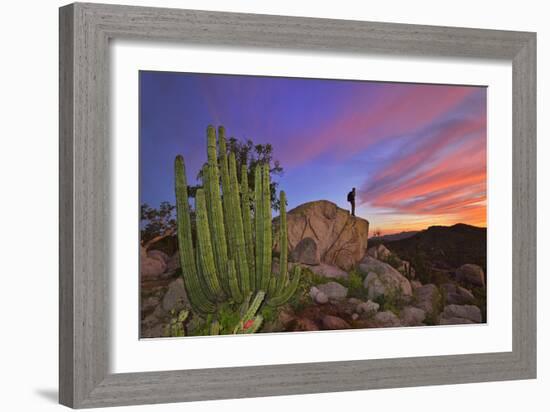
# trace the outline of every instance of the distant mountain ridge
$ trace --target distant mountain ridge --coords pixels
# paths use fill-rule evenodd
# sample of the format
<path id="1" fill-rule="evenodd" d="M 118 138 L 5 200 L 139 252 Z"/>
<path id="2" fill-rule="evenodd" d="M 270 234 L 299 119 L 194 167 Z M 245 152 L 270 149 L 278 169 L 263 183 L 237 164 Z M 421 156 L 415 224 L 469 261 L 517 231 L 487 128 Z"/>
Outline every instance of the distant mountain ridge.
<path id="1" fill-rule="evenodd" d="M 404 259 L 414 261 L 420 256 L 425 260 L 430 262 L 432 266 L 444 269 L 452 269 L 457 268 L 466 263 L 471 263 L 479 265 L 486 271 L 487 237 L 487 229 L 460 223 L 450 226 L 432 226 L 411 236 L 399 239 L 378 241 L 372 243 L 384 243 L 391 250 Z"/>
<path id="2" fill-rule="evenodd" d="M 369 237 L 369 241 L 376 242 L 387 242 L 404 239 L 415 235 L 420 232 L 418 231 L 405 231 L 401 232 L 387 235 L 378 236 L 374 236 L 370 238 Z"/>

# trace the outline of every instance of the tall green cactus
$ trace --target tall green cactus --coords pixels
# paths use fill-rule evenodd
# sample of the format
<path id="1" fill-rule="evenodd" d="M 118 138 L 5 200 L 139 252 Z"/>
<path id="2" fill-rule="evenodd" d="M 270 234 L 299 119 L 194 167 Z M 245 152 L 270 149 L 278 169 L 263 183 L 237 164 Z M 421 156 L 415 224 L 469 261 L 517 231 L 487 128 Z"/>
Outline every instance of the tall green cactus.
<path id="1" fill-rule="evenodd" d="M 248 307 L 249 297 L 254 296 L 253 301 L 234 329 L 232 333 L 252 333 L 260 329 L 263 320 L 257 312 L 264 301 L 273 306 L 284 304 L 295 293 L 300 277 L 300 267 L 294 267 L 292 279 L 288 275 L 288 262 L 286 216 L 286 195 L 281 191 L 281 227 L 279 240 L 281 247 L 280 270 L 278 274 L 272 274 L 272 216 L 270 196 L 270 175 L 269 164 L 258 165 L 254 172 L 254 201 L 251 208 L 247 167 L 243 165 L 241 171 L 241 182 L 239 183 L 235 153 L 227 153 L 224 127 L 218 128 L 218 142 L 213 126 L 207 128 L 207 163 L 203 169 L 203 187 L 197 190 L 195 200 L 196 231 L 193 237 L 184 162 L 183 157 L 177 155 L 175 163 L 177 210 L 177 230 L 179 250 L 185 287 L 193 310 L 210 318 L 228 305 L 242 304 Z M 210 333 L 220 333 L 220 325 L 215 318 L 210 327 Z M 253 209 L 254 220 L 250 218 Z"/>

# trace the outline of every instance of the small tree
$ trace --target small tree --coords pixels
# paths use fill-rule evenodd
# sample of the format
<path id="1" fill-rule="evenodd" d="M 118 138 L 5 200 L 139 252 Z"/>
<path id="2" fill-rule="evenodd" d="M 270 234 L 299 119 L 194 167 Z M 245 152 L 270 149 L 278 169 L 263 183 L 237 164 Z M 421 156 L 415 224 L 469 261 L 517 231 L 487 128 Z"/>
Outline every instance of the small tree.
<path id="1" fill-rule="evenodd" d="M 247 165 L 249 187 L 252 193 L 254 190 L 254 171 L 257 165 L 261 164 L 265 164 L 269 165 L 271 179 L 270 184 L 270 196 L 272 208 L 279 211 L 280 206 L 277 194 L 278 183 L 273 180 L 273 177 L 282 175 L 283 169 L 278 160 L 273 159 L 273 147 L 270 143 L 264 144 L 254 144 L 251 139 L 242 140 L 232 137 L 227 140 L 227 155 L 234 152 L 237 164 L 237 170 L 241 170 L 242 165 Z M 196 191 L 200 186 L 191 186 L 189 189 L 189 196 L 193 198 Z M 202 167 L 197 176 L 202 183 Z"/>
<path id="2" fill-rule="evenodd" d="M 140 219 L 142 221 L 141 236 L 141 244 L 145 247 L 165 237 L 172 235 L 175 231 L 176 224 L 175 213 L 175 206 L 168 202 L 166 201 L 160 203 L 159 209 L 150 207 L 148 204 L 141 204 Z"/>

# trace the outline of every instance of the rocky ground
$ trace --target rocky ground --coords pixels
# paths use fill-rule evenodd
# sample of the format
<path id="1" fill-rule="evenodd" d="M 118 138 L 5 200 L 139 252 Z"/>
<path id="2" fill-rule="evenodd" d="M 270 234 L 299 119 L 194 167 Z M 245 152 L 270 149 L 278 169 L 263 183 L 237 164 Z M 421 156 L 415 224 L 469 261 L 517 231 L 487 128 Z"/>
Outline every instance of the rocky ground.
<path id="1" fill-rule="evenodd" d="M 275 311 L 267 307 L 261 310 L 265 320 L 261 332 L 304 331 L 435 325 L 470 324 L 485 322 L 485 275 L 480 265 L 466 264 L 448 270 L 445 277 L 437 276 L 437 282 L 420 282 L 430 278 L 417 272 L 408 261 L 402 259 L 382 243 L 367 249 L 368 224 L 366 220 L 350 216 L 348 212 L 329 202 L 319 201 L 302 205 L 288 213 L 290 261 L 288 266 L 301 265 L 304 272 L 298 290 L 289 302 Z M 189 307 L 182 278 L 177 252 L 170 254 L 154 249 L 141 250 L 141 336 L 146 338 L 168 335 L 167 326 L 180 310 Z M 274 257 L 273 272 L 278 274 L 278 260 Z M 274 244 L 274 255 L 278 253 L 278 245 Z M 194 320 L 191 316 L 190 330 Z M 277 230 L 276 219 L 273 226 Z"/>

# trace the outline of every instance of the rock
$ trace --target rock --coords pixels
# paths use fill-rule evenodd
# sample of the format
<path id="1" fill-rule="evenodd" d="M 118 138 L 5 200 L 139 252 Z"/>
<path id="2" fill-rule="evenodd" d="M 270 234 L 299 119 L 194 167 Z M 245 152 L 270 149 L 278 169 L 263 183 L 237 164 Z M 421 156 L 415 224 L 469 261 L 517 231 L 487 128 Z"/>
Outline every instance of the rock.
<path id="1" fill-rule="evenodd" d="M 409 280 L 390 265 L 367 255 L 358 266 L 360 272 L 368 274 L 364 281 L 364 287 L 367 288 L 367 292 L 369 299 L 374 299 L 382 295 L 397 293 L 406 296 L 412 296 L 412 290 Z"/>
<path id="2" fill-rule="evenodd" d="M 290 324 L 295 321 L 295 317 L 294 314 L 287 310 L 281 310 L 278 315 L 278 320 L 283 327 L 285 328 L 289 327 Z"/>
<path id="3" fill-rule="evenodd" d="M 359 314 L 355 313 L 353 313 L 352 316 L 352 320 L 357 320 L 359 318 Z"/>
<path id="4" fill-rule="evenodd" d="M 367 245 L 369 223 L 364 219 L 357 217 L 352 217 L 349 212 L 338 207 L 334 203 L 324 200 L 320 200 L 303 204 L 287 212 L 288 240 L 289 248 L 292 252 L 303 239 L 310 238 L 314 240 L 322 263 L 339 267 L 343 270 L 348 271 L 352 268 L 363 258 Z M 274 251 L 279 251 L 278 237 L 279 225 L 277 217 L 274 221 Z"/>
<path id="5" fill-rule="evenodd" d="M 151 314 L 146 317 L 145 318 L 141 323 L 142 328 L 149 329 L 151 328 L 159 322 L 159 319 L 153 314 Z"/>
<path id="6" fill-rule="evenodd" d="M 466 289 L 451 283 L 447 283 L 440 286 L 445 299 L 446 304 L 455 304 L 460 305 L 473 304 L 475 301 L 475 297 L 470 291 Z"/>
<path id="7" fill-rule="evenodd" d="M 165 253 L 159 250 L 149 250 L 147 253 L 148 257 L 155 259 L 161 260 L 162 262 L 167 263 L 169 259 L 168 255 Z"/>
<path id="8" fill-rule="evenodd" d="M 392 312 L 390 311 L 385 311 L 383 312 L 378 312 L 374 317 L 374 322 L 376 323 L 377 327 L 396 327 L 401 325 L 399 318 Z"/>
<path id="9" fill-rule="evenodd" d="M 359 299 L 355 298 L 351 297 L 353 298 L 349 298 L 348 301 L 351 304 L 356 306 L 362 303 L 364 303 Z"/>
<path id="10" fill-rule="evenodd" d="M 307 318 L 297 318 L 295 322 L 295 325 L 293 329 L 295 331 L 317 331 L 320 329 L 319 328 L 315 322 Z"/>
<path id="11" fill-rule="evenodd" d="M 325 329 L 333 330 L 342 329 L 348 329 L 352 327 L 343 319 L 336 316 L 329 315 L 325 315 L 322 319 L 322 324 Z"/>
<path id="12" fill-rule="evenodd" d="M 326 304 L 329 300 L 328 296 L 323 292 L 318 289 L 317 287 L 313 286 L 310 290 L 309 294 L 312 299 L 315 303 L 322 304 Z"/>
<path id="13" fill-rule="evenodd" d="M 471 291 L 460 286 L 457 286 L 457 293 L 465 298 L 470 300 L 473 301 L 475 300 L 475 297 Z"/>
<path id="14" fill-rule="evenodd" d="M 437 287 L 433 284 L 427 284 L 415 289 L 415 294 L 416 300 L 414 306 L 421 309 L 425 311 L 426 315 L 435 315 L 439 313 L 441 301 L 441 295 Z"/>
<path id="15" fill-rule="evenodd" d="M 326 295 L 328 299 L 339 300 L 346 298 L 348 290 L 347 288 L 336 282 L 330 282 L 323 284 L 317 286 L 318 290 Z"/>
<path id="16" fill-rule="evenodd" d="M 315 266 L 308 266 L 309 269 L 316 274 L 319 275 L 330 278 L 343 278 L 347 279 L 349 274 L 336 266 L 325 264 L 327 263 L 322 263 Z"/>
<path id="17" fill-rule="evenodd" d="M 318 265 L 320 262 L 320 258 L 319 253 L 316 242 L 310 237 L 305 237 L 299 241 L 292 251 L 289 256 L 289 260 L 293 262 L 303 263 L 309 265 Z"/>
<path id="18" fill-rule="evenodd" d="M 148 312 L 154 310 L 157 306 L 160 303 L 158 298 L 155 296 L 151 296 L 141 301 L 141 311 L 146 312 Z"/>
<path id="19" fill-rule="evenodd" d="M 319 293 L 319 289 L 315 286 L 312 286 L 310 289 L 309 294 L 312 299 L 315 299 L 315 296 Z"/>
<path id="20" fill-rule="evenodd" d="M 141 279 L 152 279 L 160 277 L 165 271 L 167 266 L 165 262 L 157 256 L 155 257 L 150 257 L 145 248 L 141 247 L 140 250 L 140 273 Z"/>
<path id="21" fill-rule="evenodd" d="M 380 245 L 374 246 L 372 247 L 367 250 L 367 255 L 375 259 L 379 260 L 384 261 L 390 257 L 392 253 L 382 244 L 378 244 Z"/>
<path id="22" fill-rule="evenodd" d="M 456 278 L 459 282 L 476 286 L 481 287 L 485 287 L 485 276 L 483 270 L 480 266 L 473 264 L 464 264 L 456 270 Z"/>
<path id="23" fill-rule="evenodd" d="M 370 271 L 366 277 L 364 281 L 363 286 L 367 289 L 368 297 L 371 299 L 375 299 L 382 295 L 386 294 L 386 289 L 384 285 L 376 273 Z"/>
<path id="24" fill-rule="evenodd" d="M 426 314 L 424 310 L 411 306 L 407 306 L 401 311 L 400 316 L 401 324 L 405 326 L 415 326 L 424 325 L 423 322 L 426 316 Z"/>
<path id="25" fill-rule="evenodd" d="M 169 312 L 172 310 L 178 311 L 187 306 L 188 306 L 188 300 L 184 285 L 183 280 L 180 276 L 179 278 L 173 281 L 169 284 L 168 289 L 162 301 L 162 307 L 164 311 Z"/>
<path id="26" fill-rule="evenodd" d="M 411 286 L 414 292 L 415 288 L 416 289 L 420 288 L 422 285 L 422 283 L 421 282 L 416 280 L 411 280 L 413 281 L 410 281 Z"/>
<path id="27" fill-rule="evenodd" d="M 371 301 L 373 300 L 368 300 L 367 302 L 363 302 L 359 304 L 358 304 L 356 309 L 358 313 L 362 313 L 368 316 L 372 315 L 377 312 L 380 306 L 378 303 Z"/>
<path id="28" fill-rule="evenodd" d="M 141 332 L 141 337 L 144 338 L 156 338 L 163 337 L 164 335 L 164 329 L 163 325 L 159 324 L 149 328 L 144 328 Z"/>
<path id="29" fill-rule="evenodd" d="M 166 268 L 166 272 L 170 272 L 172 273 L 174 272 L 181 267 L 180 261 L 179 254 L 180 253 L 176 252 L 168 259 L 166 263 L 167 267 Z"/>
<path id="30" fill-rule="evenodd" d="M 329 299 L 327 295 L 324 292 L 320 291 L 316 294 L 316 295 L 314 299 L 316 303 L 320 304 L 324 304 L 328 303 Z"/>
<path id="31" fill-rule="evenodd" d="M 456 305 L 452 304 L 445 307 L 440 317 L 440 322 L 447 322 L 451 319 L 456 318 L 460 318 L 468 320 L 474 323 L 482 323 L 482 317 L 480 309 L 476 306 L 472 305 Z M 445 324 L 450 324 L 448 323 L 442 323 Z"/>

